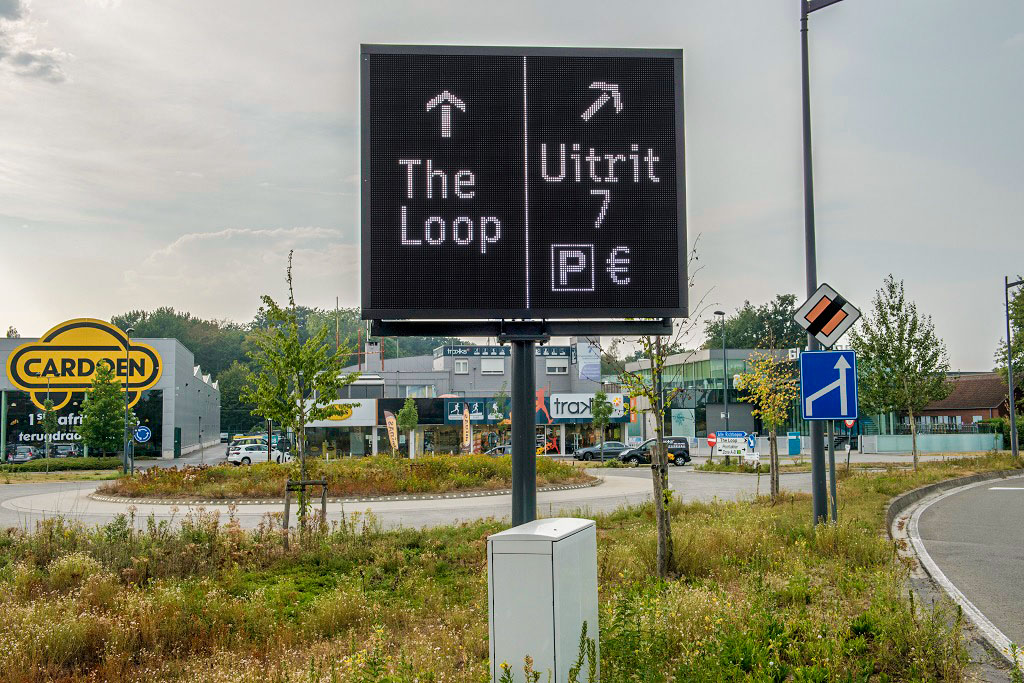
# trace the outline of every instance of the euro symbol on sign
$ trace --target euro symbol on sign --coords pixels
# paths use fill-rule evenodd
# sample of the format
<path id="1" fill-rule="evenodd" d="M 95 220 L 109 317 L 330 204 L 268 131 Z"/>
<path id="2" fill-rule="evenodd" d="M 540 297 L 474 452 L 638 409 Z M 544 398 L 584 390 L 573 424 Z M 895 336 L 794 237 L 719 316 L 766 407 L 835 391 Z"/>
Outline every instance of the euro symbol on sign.
<path id="1" fill-rule="evenodd" d="M 628 274 L 630 261 L 629 257 L 630 249 L 624 246 L 620 246 L 613 249 L 610 256 L 606 261 L 608 266 L 607 271 L 615 284 L 622 285 L 627 285 L 631 282 Z"/>

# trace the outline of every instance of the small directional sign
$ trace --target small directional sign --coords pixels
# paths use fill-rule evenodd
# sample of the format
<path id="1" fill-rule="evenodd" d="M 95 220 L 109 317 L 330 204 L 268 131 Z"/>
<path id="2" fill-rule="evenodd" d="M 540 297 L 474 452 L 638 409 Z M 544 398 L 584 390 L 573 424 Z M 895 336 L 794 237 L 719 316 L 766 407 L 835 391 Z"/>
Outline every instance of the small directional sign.
<path id="1" fill-rule="evenodd" d="M 858 418 L 858 405 L 856 359 L 854 351 L 825 351 L 805 352 L 800 355 L 800 367 L 801 407 L 803 420 L 854 420 Z"/>
<path id="2" fill-rule="evenodd" d="M 150 428 L 143 425 L 139 425 L 133 431 L 133 435 L 136 442 L 141 443 L 145 443 L 149 441 L 152 435 Z"/>
<path id="3" fill-rule="evenodd" d="M 827 284 L 822 284 L 818 289 L 798 310 L 794 317 L 795 321 L 810 334 L 814 336 L 825 348 L 831 348 L 842 336 L 861 316 L 861 312 Z"/>

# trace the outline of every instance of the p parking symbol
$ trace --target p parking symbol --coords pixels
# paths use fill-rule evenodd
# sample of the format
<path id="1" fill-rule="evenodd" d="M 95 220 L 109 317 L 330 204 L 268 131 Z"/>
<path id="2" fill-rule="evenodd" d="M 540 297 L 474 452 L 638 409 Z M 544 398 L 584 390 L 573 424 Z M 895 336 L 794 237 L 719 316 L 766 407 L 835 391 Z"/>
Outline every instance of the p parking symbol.
<path id="1" fill-rule="evenodd" d="M 594 244 L 556 244 L 551 247 L 552 292 L 589 292 L 595 290 L 595 277 Z"/>

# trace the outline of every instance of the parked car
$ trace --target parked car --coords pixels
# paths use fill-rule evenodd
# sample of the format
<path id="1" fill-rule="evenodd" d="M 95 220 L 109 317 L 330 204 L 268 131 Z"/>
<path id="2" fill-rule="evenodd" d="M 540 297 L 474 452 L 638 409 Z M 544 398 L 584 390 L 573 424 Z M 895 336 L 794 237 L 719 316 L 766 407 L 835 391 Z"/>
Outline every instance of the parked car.
<path id="1" fill-rule="evenodd" d="M 512 447 L 511 444 L 504 444 L 492 448 L 488 450 L 483 454 L 496 457 L 498 456 L 511 455 L 512 451 Z"/>
<path id="2" fill-rule="evenodd" d="M 17 445 L 9 454 L 8 459 L 11 464 L 18 464 L 28 462 L 36 458 L 37 454 L 34 447 L 26 445 Z"/>
<path id="3" fill-rule="evenodd" d="M 688 439 L 681 437 L 668 437 L 664 439 L 667 449 L 668 461 L 677 466 L 683 466 L 691 461 Z M 635 465 L 651 463 L 651 454 L 657 443 L 656 439 L 649 439 L 636 447 L 622 451 L 619 458 L 622 462 Z"/>
<path id="4" fill-rule="evenodd" d="M 77 457 L 81 455 L 81 452 L 76 444 L 54 444 L 51 449 L 51 455 L 58 458 Z"/>
<path id="5" fill-rule="evenodd" d="M 597 460 L 602 460 L 602 449 L 600 443 L 592 446 L 577 449 L 573 455 L 575 459 L 584 461 Z M 607 441 L 604 443 L 603 458 L 605 460 L 618 458 L 621 453 L 629 447 L 618 441 Z"/>
<path id="6" fill-rule="evenodd" d="M 266 434 L 263 435 L 249 435 L 251 436 L 241 435 L 235 436 L 228 445 L 226 451 L 226 455 L 230 456 L 232 451 L 242 446 L 256 444 L 266 446 Z"/>
<path id="7" fill-rule="evenodd" d="M 255 462 L 267 462 L 267 449 L 265 444 L 247 444 L 232 450 L 227 459 L 229 463 L 237 465 L 249 465 Z M 275 462 L 279 463 L 291 461 L 291 456 L 275 449 L 271 454 Z"/>

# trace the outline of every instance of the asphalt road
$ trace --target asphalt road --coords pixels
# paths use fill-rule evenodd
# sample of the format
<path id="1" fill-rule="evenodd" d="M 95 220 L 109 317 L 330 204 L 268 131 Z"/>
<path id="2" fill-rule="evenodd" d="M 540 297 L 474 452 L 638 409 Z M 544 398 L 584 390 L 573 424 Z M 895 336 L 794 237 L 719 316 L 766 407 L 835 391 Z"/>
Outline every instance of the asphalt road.
<path id="1" fill-rule="evenodd" d="M 928 553 L 950 581 L 998 628 L 1014 643 L 1024 643 L 1024 478 L 1018 477 L 1005 480 L 998 480 L 948 496 L 931 504 L 920 516 L 919 533 Z"/>
<path id="2" fill-rule="evenodd" d="M 103 524 L 126 511 L 129 504 L 99 501 L 88 496 L 98 486 L 98 482 L 56 482 L 52 483 L 0 485 L 0 526 L 32 527 L 39 519 L 61 515 L 89 524 Z M 511 506 L 510 495 L 482 497 L 345 503 L 343 510 L 347 513 L 371 511 L 384 527 L 414 527 L 433 526 L 491 517 L 502 519 L 509 515 Z M 545 516 L 610 512 L 624 505 L 642 503 L 651 497 L 650 469 L 646 468 L 591 470 L 605 479 L 601 485 L 575 490 L 538 493 L 538 511 Z M 759 489 L 757 477 L 748 475 L 697 473 L 690 467 L 669 468 L 670 484 L 684 501 L 736 500 L 767 492 L 768 478 L 762 476 Z M 136 504 L 136 523 L 141 526 L 150 515 L 158 519 L 179 519 L 196 506 L 181 506 Z M 238 505 L 235 513 L 242 527 L 252 528 L 261 523 L 267 514 L 280 513 L 281 505 Z M 791 491 L 809 491 L 811 478 L 808 473 L 782 474 L 782 488 Z M 328 519 L 340 519 L 342 512 L 341 504 L 329 504 Z M 206 510 L 227 514 L 228 505 L 203 505 Z"/>

